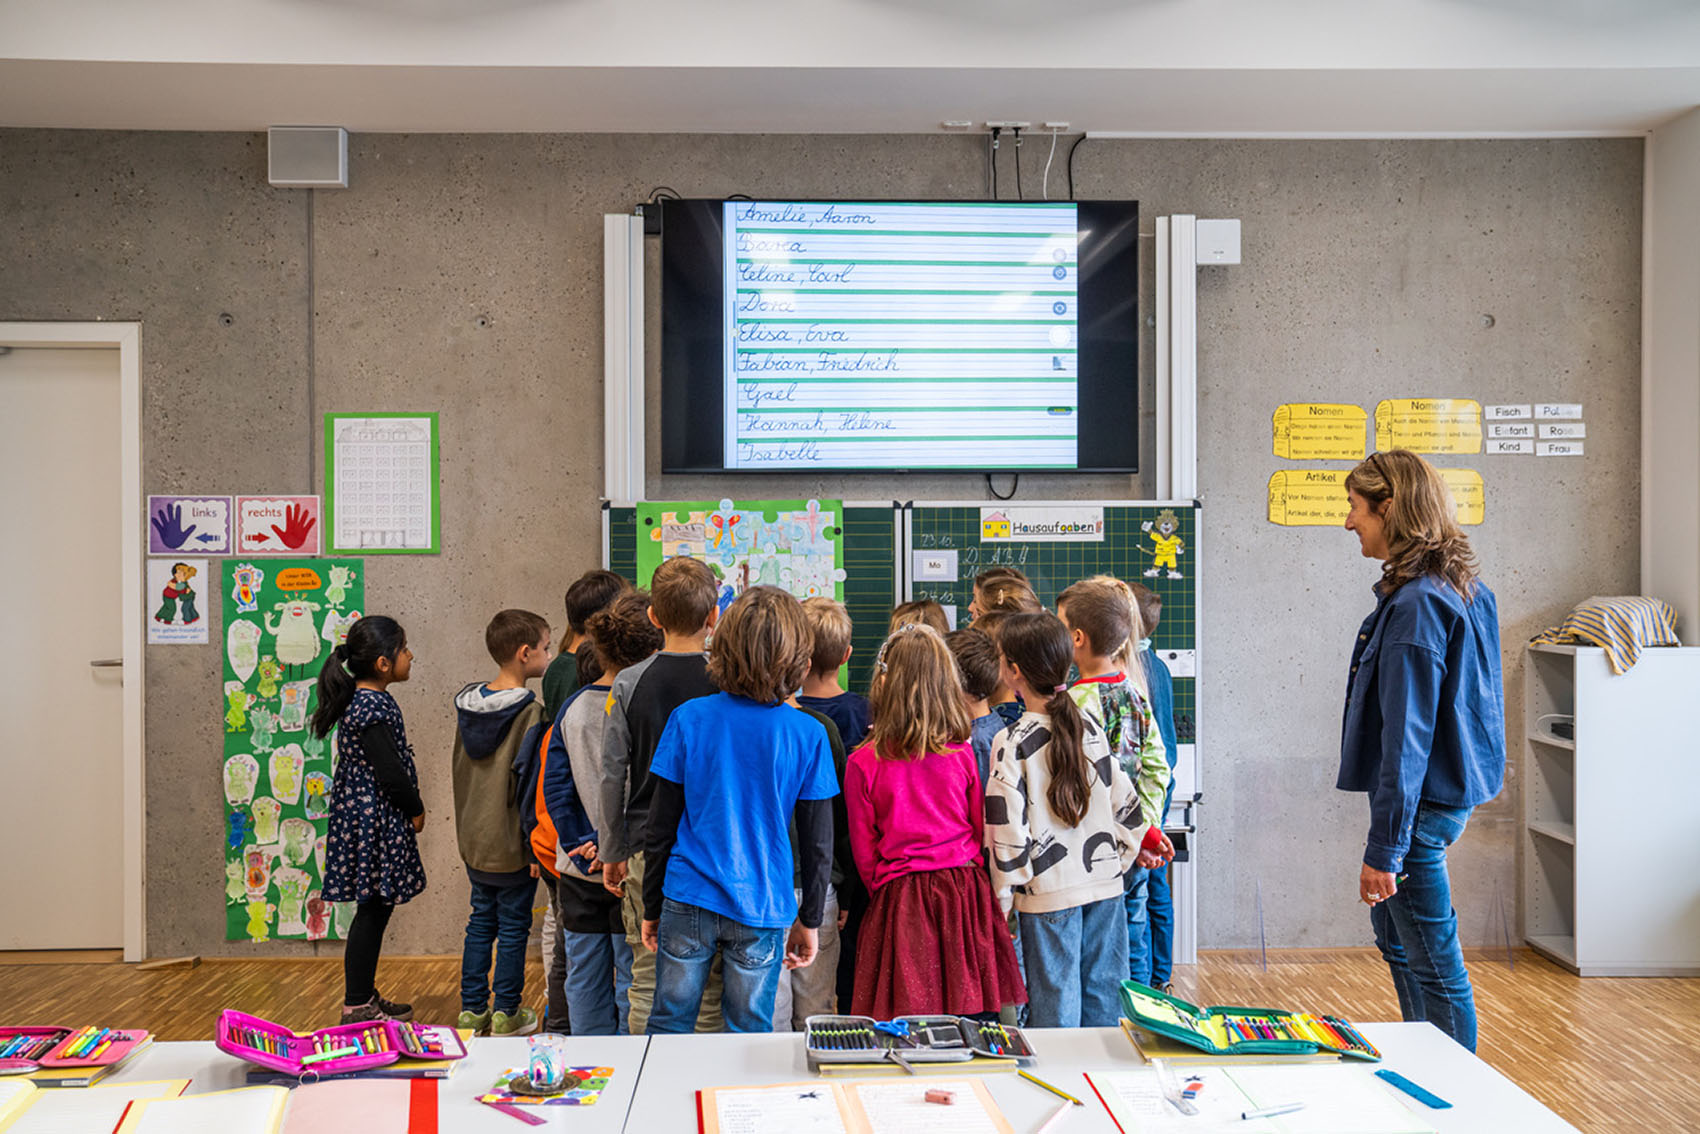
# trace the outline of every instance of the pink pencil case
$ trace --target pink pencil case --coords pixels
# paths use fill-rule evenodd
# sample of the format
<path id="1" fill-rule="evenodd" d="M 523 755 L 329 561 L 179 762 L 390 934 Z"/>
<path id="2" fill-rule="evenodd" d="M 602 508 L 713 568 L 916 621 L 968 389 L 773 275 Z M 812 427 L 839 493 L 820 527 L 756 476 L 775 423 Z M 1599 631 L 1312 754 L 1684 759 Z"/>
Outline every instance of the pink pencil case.
<path id="1" fill-rule="evenodd" d="M 70 1068 L 106 1066 L 121 1061 L 150 1036 L 146 1030 L 127 1029 L 77 1028 L 45 1026 L 41 1027 L 0 1027 L 0 1052 L 23 1044 L 6 1057 L 33 1061 L 45 1068 Z"/>
<path id="2" fill-rule="evenodd" d="M 300 1035 L 271 1021 L 233 1010 L 225 1010 L 219 1018 L 215 1039 L 217 1048 L 262 1067 L 291 1074 L 344 1074 L 382 1067 L 402 1059 L 447 1060 L 464 1058 L 468 1051 L 453 1028 L 387 1020 L 339 1025 Z M 347 1052 L 330 1058 L 315 1058 L 334 1052 Z"/>

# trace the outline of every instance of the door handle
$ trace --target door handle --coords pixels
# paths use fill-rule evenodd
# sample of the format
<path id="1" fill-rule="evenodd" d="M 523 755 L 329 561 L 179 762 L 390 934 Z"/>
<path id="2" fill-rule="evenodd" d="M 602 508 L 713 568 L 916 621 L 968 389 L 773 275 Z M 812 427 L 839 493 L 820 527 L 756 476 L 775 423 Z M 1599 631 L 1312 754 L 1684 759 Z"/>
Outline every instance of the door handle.
<path id="1" fill-rule="evenodd" d="M 106 659 L 95 659 L 90 661 L 89 665 L 94 668 L 121 668 L 124 663 L 122 658 L 110 658 Z"/>

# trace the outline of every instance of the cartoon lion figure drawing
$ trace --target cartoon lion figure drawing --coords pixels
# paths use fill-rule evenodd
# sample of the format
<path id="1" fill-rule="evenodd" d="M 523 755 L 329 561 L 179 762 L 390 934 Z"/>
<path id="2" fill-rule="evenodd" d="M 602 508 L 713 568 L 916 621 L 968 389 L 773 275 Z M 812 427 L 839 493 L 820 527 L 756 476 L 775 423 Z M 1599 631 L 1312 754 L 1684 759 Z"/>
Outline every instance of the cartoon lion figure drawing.
<path id="1" fill-rule="evenodd" d="M 1177 533 L 1180 525 L 1175 510 L 1166 508 L 1159 512 L 1155 521 L 1145 521 L 1141 526 L 1142 531 L 1149 533 L 1153 544 L 1153 565 L 1142 573 L 1148 577 L 1157 577 L 1165 571 L 1169 579 L 1179 579 L 1184 577 L 1178 568 L 1178 557 L 1184 551 L 1184 541 Z"/>

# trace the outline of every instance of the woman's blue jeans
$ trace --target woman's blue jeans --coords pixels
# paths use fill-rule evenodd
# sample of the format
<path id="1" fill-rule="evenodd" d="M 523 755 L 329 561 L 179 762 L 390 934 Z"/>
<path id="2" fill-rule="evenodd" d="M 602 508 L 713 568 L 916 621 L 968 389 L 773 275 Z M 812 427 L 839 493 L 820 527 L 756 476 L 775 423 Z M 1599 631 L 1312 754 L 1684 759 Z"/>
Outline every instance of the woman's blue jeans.
<path id="1" fill-rule="evenodd" d="M 1404 1021 L 1429 1021 L 1472 1053 L 1476 1049 L 1477 1019 L 1472 986 L 1463 960 L 1446 863 L 1447 848 L 1463 833 L 1472 808 L 1445 808 L 1425 802 L 1418 805 L 1411 842 L 1394 896 L 1370 908 L 1376 943 L 1390 969 Z"/>

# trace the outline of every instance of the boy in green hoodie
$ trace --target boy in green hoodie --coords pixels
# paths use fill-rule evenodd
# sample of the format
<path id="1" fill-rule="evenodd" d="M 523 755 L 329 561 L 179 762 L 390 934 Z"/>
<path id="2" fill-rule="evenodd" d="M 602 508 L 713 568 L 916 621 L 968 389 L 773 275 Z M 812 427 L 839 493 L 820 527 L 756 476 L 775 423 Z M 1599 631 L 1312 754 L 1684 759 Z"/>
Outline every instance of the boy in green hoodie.
<path id="1" fill-rule="evenodd" d="M 522 832 L 515 791 L 514 758 L 524 738 L 542 718 L 542 706 L 525 682 L 543 675 L 549 663 L 550 625 L 536 613 L 511 609 L 498 612 L 485 629 L 486 647 L 500 669 L 493 681 L 468 684 L 455 698 L 457 721 L 452 770 L 458 845 L 470 879 L 471 905 L 462 959 L 460 1028 L 500 1035 L 525 1035 L 537 1030 L 536 1012 L 522 1005 L 524 970 L 538 870 Z M 494 981 L 490 979 L 492 951 L 495 955 Z"/>

